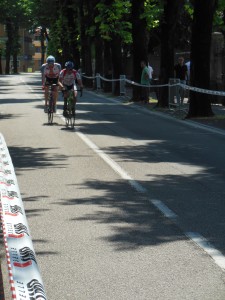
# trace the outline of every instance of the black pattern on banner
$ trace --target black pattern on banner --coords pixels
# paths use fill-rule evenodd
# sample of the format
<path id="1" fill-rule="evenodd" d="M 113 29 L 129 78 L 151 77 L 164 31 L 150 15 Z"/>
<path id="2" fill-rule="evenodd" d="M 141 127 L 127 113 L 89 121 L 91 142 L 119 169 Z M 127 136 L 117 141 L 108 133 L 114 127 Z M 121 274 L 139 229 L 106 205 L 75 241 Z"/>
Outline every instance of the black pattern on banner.
<path id="1" fill-rule="evenodd" d="M 28 283 L 27 286 L 29 292 L 30 300 L 36 300 L 38 299 L 43 300 L 47 300 L 47 299 L 44 292 L 43 285 L 36 279 L 34 279 Z"/>
<path id="2" fill-rule="evenodd" d="M 28 247 L 24 247 L 20 249 L 19 248 L 20 257 L 21 255 L 21 260 L 27 262 L 25 261 L 33 260 L 37 265 L 37 263 L 34 252 Z"/>
<path id="3" fill-rule="evenodd" d="M 16 214 L 21 213 L 23 216 L 23 212 L 21 207 L 17 205 L 11 206 L 10 204 L 10 209 L 11 213 Z"/>
<path id="4" fill-rule="evenodd" d="M 18 234 L 24 233 L 28 235 L 29 236 L 28 230 L 26 226 L 22 223 L 17 223 L 19 224 L 14 224 L 15 233 Z"/>

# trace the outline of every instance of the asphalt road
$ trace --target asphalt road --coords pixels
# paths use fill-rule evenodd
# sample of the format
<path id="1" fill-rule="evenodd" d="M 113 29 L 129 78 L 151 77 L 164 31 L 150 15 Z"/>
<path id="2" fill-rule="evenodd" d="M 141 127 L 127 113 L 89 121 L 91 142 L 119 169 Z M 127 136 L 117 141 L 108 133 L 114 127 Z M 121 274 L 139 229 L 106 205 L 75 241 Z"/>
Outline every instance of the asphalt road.
<path id="1" fill-rule="evenodd" d="M 144 108 L 107 98 L 85 90 L 77 105 L 77 118 L 75 130 L 67 130 L 62 115 L 62 101 L 58 103 L 58 113 L 55 117 L 53 126 L 46 125 L 47 117 L 43 110 L 43 94 L 40 83 L 40 73 L 0 77 L 0 130 L 6 141 L 15 169 L 40 270 L 48 300 L 109 300 L 171 300 L 225 300 L 225 294 L 225 184 L 225 136 L 196 127 L 190 126 L 188 122 L 176 120 L 151 113 Z"/>

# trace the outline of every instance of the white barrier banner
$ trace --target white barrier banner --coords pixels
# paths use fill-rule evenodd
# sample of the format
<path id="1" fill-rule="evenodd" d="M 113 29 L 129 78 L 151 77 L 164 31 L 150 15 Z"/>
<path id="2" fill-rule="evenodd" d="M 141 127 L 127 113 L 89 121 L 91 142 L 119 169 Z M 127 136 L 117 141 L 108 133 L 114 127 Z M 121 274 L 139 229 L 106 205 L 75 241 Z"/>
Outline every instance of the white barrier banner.
<path id="1" fill-rule="evenodd" d="M 12 294 L 12 299 L 23 300 L 21 299 L 30 300 L 47 300 L 41 276 L 39 270 L 26 217 L 16 177 L 10 155 L 3 136 L 0 133 L 0 183 L 1 217 L 7 261 L 9 274 L 9 278 Z"/>

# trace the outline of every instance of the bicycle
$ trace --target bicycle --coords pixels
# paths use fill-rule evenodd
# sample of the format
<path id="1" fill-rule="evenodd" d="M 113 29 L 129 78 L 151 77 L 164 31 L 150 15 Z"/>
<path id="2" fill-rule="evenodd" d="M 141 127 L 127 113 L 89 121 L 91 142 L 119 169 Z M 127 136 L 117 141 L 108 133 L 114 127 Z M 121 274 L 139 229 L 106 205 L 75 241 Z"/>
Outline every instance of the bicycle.
<path id="1" fill-rule="evenodd" d="M 72 89 L 67 91 L 68 92 L 67 103 L 66 116 L 65 114 L 66 127 L 69 128 L 69 127 L 73 129 L 75 125 L 76 111 L 76 104 L 74 100 L 74 89 L 73 91 Z M 80 98 L 82 95 L 82 89 L 76 91 L 80 91 Z M 63 92 L 63 98 L 64 96 L 64 92 L 66 91 L 61 91 Z"/>
<path id="2" fill-rule="evenodd" d="M 48 124 L 53 124 L 53 117 L 55 109 L 55 106 L 53 94 L 53 88 L 58 85 L 56 84 L 49 84 L 48 97 Z"/>

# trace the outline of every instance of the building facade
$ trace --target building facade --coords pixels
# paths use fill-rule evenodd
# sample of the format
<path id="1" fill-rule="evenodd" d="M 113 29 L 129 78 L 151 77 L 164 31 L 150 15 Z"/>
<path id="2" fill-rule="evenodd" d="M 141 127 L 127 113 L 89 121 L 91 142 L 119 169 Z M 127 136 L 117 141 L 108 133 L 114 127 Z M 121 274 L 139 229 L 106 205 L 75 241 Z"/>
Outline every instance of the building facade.
<path id="1" fill-rule="evenodd" d="M 32 72 L 34 69 L 34 61 L 33 59 L 35 48 L 33 44 L 33 35 L 32 35 L 25 29 L 20 27 L 19 31 L 20 39 L 19 41 L 21 49 L 19 54 L 17 63 L 18 65 L 18 72 Z M 6 64 L 4 52 L 7 39 L 7 34 L 5 29 L 5 25 L 1 24 L 0 25 L 0 47 L 2 51 L 2 55 L 1 60 L 3 75 L 5 72 L 5 64 Z M 13 65 L 11 57 L 10 67 L 14 66 Z"/>

